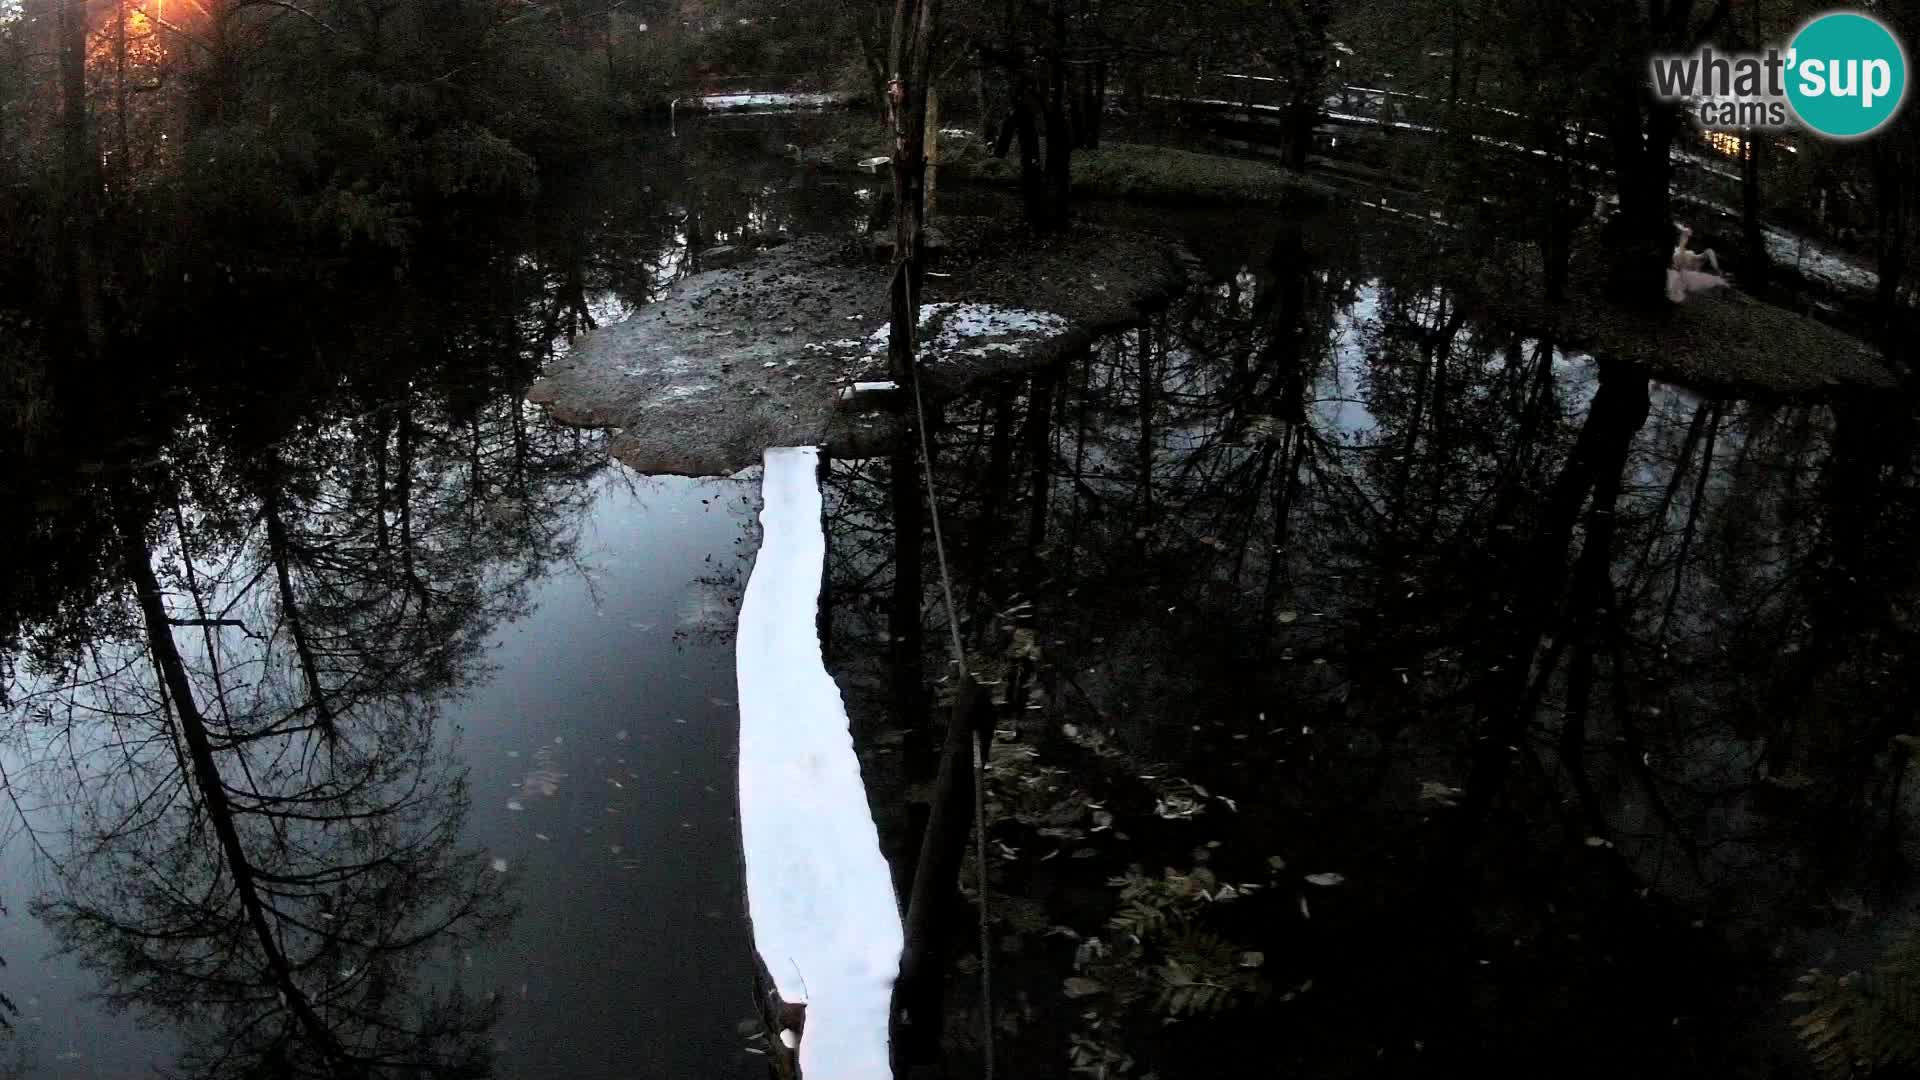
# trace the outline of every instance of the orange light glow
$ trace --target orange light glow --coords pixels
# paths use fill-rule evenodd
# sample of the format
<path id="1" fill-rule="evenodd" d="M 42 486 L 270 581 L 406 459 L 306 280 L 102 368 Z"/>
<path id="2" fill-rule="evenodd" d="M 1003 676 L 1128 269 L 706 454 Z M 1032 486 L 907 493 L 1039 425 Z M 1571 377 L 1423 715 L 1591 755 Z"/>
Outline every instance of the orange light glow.
<path id="1" fill-rule="evenodd" d="M 1720 131 L 1708 131 L 1704 133 L 1706 140 L 1711 147 L 1722 154 L 1733 157 L 1739 157 L 1742 152 L 1742 138 L 1738 135 L 1732 133 Z"/>

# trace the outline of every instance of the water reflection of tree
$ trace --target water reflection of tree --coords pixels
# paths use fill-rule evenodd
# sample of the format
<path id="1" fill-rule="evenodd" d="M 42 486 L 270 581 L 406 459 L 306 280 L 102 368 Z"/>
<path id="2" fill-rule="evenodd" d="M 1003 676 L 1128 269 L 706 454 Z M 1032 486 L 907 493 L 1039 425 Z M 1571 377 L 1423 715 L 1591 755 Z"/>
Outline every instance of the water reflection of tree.
<path id="1" fill-rule="evenodd" d="M 33 763 L 10 779 L 17 795 L 63 806 L 65 842 L 46 836 L 59 887 L 34 904 L 67 946 L 103 975 L 105 999 L 189 1032 L 180 1070 L 199 1076 L 485 1074 L 495 1007 L 459 978 L 459 951 L 499 929 L 508 912 L 503 879 L 461 840 L 470 797 L 439 702 L 481 674 L 483 638 L 524 611 L 528 582 L 572 549 L 589 478 L 605 461 L 599 440 L 539 425 L 509 385 L 484 393 L 469 385 L 450 394 L 419 386 L 371 412 L 299 420 L 296 431 L 259 446 L 257 420 L 178 439 L 166 467 L 117 478 L 103 493 L 117 534 L 121 634 L 103 636 L 25 684 L 11 738 Z"/>
<path id="2" fill-rule="evenodd" d="M 1272 256 L 1053 374 L 945 413 L 936 469 L 972 639 L 983 654 L 1011 599 L 1026 599 L 1044 659 L 1039 697 L 1005 715 L 995 755 L 998 841 L 1019 855 L 997 864 L 995 905 L 1018 948 L 1057 958 L 1011 970 L 1091 978 L 1104 989 L 1054 1015 L 1074 1031 L 1076 1060 L 1188 1076 L 1276 1048 L 1263 1024 L 1142 1026 L 1166 1002 L 1163 966 L 1125 972 L 1084 945 L 1126 937 L 1087 915 L 1106 875 L 1133 861 L 1190 875 L 1126 888 L 1174 913 L 1197 872 L 1256 889 L 1208 906 L 1191 928 L 1263 956 L 1271 1007 L 1316 1033 L 1282 1055 L 1316 1076 L 1355 1061 L 1652 1072 L 1709 1059 L 1730 1075 L 1761 1075 L 1781 1051 L 1776 1007 L 1813 932 L 1860 940 L 1856 913 L 1903 896 L 1909 818 L 1902 725 L 1910 723 L 1912 560 L 1894 554 L 1911 523 L 1911 442 L 1890 409 L 1705 401 L 1655 386 L 1630 366 L 1565 357 L 1551 343 L 1484 324 L 1416 265 L 1380 270 L 1346 242 L 1283 232 Z M 1207 952 L 1153 933 L 1135 964 L 1204 964 Z M 880 552 L 839 565 L 830 588 L 843 598 L 885 570 Z M 1066 1061 L 1066 1048 L 1029 1028 L 1020 1061 Z M 1058 983 L 1011 976 L 1017 994 L 1059 1001 Z M 1300 875 L 1336 869 L 1358 887 L 1318 889 Z M 1043 930 L 1063 922 L 1083 943 L 1068 956 Z"/>

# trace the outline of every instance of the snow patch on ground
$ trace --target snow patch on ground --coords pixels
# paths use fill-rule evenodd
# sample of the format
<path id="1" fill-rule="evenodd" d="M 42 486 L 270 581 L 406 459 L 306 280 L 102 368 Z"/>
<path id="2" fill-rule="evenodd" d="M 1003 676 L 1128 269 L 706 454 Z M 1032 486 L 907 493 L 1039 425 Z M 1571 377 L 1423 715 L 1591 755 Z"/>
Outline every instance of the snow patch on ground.
<path id="1" fill-rule="evenodd" d="M 761 547 L 742 602 L 736 644 L 740 731 L 739 774 L 740 819 L 754 944 L 784 1001 L 807 1002 L 807 1020 L 798 1055 L 802 1075 L 829 1080 L 888 1080 L 888 1027 L 891 995 L 903 942 L 901 919 L 855 755 L 841 694 L 824 666 L 815 623 L 825 552 L 815 448 L 772 448 L 765 452 Z"/>
<path id="2" fill-rule="evenodd" d="M 977 303 L 936 302 L 921 305 L 919 353 L 923 363 L 959 356 L 985 357 L 993 352 L 1017 353 L 1037 339 L 1066 332 L 1070 325 L 1064 317 L 1048 312 Z M 887 352 L 889 327 L 883 325 L 868 335 L 867 348 L 868 356 L 883 356 Z"/>
<path id="3" fill-rule="evenodd" d="M 1765 236 L 1769 255 L 1776 264 L 1793 267 L 1806 276 L 1840 288 L 1873 292 L 1878 286 L 1878 274 L 1825 249 L 1813 242 L 1786 232 L 1768 229 Z"/>

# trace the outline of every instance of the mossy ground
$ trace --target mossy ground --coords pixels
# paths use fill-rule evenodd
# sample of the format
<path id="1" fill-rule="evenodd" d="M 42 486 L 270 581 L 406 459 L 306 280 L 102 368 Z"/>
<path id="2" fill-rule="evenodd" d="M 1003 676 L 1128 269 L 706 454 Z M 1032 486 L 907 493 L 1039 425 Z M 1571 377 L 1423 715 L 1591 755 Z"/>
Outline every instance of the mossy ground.
<path id="1" fill-rule="evenodd" d="M 1576 266 L 1566 302 L 1548 306 L 1536 287 L 1476 288 L 1474 297 L 1495 318 L 1551 338 L 1561 347 L 1634 363 L 1660 379 L 1708 393 L 1797 398 L 1821 398 L 1841 389 L 1893 390 L 1901 382 L 1865 341 L 1804 313 L 1752 296 L 1732 286 L 1688 298 L 1685 302 L 1654 313 L 1627 307 L 1607 298 L 1597 266 Z"/>
<path id="2" fill-rule="evenodd" d="M 1552 339 L 1561 347 L 1636 363 L 1664 380 L 1714 393 L 1820 396 L 1842 387 L 1890 389 L 1899 381 L 1865 342 L 1808 314 L 1729 288 L 1698 296 L 1667 311 L 1650 314 L 1618 305 L 1604 298 L 1591 249 L 1578 258 L 1569 302 L 1549 307 L 1540 295 L 1538 264 L 1530 252 L 1503 265 L 1482 249 L 1468 257 L 1435 240 L 1407 249 L 1425 263 L 1461 261 L 1450 276 L 1464 299 L 1491 318 Z M 1111 198 L 1140 203 L 1206 206 L 1302 204 L 1338 196 L 1338 181 L 1296 175 L 1270 163 L 1136 143 L 1108 142 L 1099 149 L 1076 151 L 1072 163 L 1075 198 Z M 942 141 L 940 181 L 1013 185 L 1019 182 L 1018 160 L 993 157 L 983 140 L 971 134 Z M 864 117 L 814 150 L 819 167 L 846 167 L 889 152 L 884 133 Z M 1426 230 L 1430 224 L 1395 221 L 1382 228 Z"/>

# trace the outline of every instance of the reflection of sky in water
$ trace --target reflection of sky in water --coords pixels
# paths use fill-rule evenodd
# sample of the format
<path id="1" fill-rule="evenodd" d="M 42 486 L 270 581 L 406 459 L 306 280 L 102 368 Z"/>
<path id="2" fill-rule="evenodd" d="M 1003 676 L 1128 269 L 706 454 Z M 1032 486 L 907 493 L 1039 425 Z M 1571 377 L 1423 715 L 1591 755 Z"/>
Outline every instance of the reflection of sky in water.
<path id="1" fill-rule="evenodd" d="M 139 1030 L 130 1016 L 115 1016 L 87 998 L 97 986 L 75 956 L 58 954 L 58 943 L 49 929 L 26 910 L 32 898 L 58 886 L 36 858 L 35 843 L 9 807 L 0 817 L 0 877 L 7 914 L 0 917 L 0 956 L 9 962 L 0 972 L 0 988 L 19 1008 L 11 1033 L 0 1034 L 0 1075 L 11 1075 L 16 1063 L 30 1076 L 50 1080 L 149 1075 L 156 1058 L 171 1059 L 179 1044 L 172 1032 Z M 35 738 L 25 745 L 10 740 L 0 743 L 0 763 L 8 782 L 26 788 L 21 803 L 39 829 L 49 828 L 64 810 L 58 787 L 36 799 L 28 762 L 49 750 L 47 738 Z M 83 738 L 74 750 L 79 756 L 104 748 L 110 740 L 103 730 Z M 58 836 L 42 836 L 52 846 L 60 843 Z"/>
<path id="2" fill-rule="evenodd" d="M 1353 305 L 1337 312 L 1329 364 L 1314 383 L 1314 411 L 1322 426 L 1336 433 L 1342 441 L 1356 441 L 1377 427 L 1377 420 L 1363 401 L 1363 390 L 1367 377 L 1367 338 L 1379 314 L 1378 286 L 1371 283 L 1360 287 Z"/>
<path id="3" fill-rule="evenodd" d="M 757 1074 L 735 1045 L 732 1021 L 750 977 L 734 856 L 732 620 L 745 573 L 755 487 L 750 481 L 637 478 L 615 467 L 596 481 L 576 558 L 536 587 L 528 617 L 497 629 L 487 647 L 496 671 L 459 709 L 475 795 L 471 838 L 512 867 L 524 911 L 506 941 L 473 955 L 468 975 L 502 991 L 507 1013 L 496 1033 L 505 1075 L 752 1077 Z M 536 766 L 564 774 L 551 795 L 516 788 Z"/>

